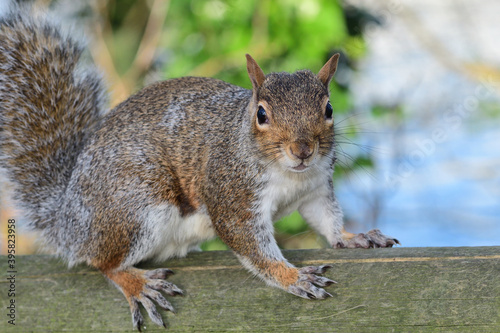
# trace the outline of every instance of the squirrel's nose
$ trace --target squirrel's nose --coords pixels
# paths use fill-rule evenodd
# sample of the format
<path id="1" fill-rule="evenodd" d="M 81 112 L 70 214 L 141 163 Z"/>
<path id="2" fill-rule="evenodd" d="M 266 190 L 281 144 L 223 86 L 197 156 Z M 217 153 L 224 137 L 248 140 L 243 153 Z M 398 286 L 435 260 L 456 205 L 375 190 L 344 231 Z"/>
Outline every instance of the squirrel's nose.
<path id="1" fill-rule="evenodd" d="M 309 145 L 305 143 L 292 143 L 290 146 L 290 152 L 291 154 L 299 159 L 304 160 L 310 157 L 313 153 L 313 152 Z"/>

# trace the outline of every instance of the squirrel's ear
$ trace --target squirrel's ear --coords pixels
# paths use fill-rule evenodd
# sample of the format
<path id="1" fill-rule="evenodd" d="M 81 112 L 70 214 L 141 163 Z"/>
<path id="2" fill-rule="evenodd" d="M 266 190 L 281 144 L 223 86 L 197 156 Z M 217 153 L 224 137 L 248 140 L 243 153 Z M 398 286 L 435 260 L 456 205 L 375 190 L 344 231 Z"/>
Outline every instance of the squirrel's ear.
<path id="1" fill-rule="evenodd" d="M 262 70 L 253 58 L 248 54 L 246 54 L 247 64 L 247 69 L 249 77 L 252 83 L 253 89 L 255 90 L 259 88 L 262 84 L 265 78 L 265 75 Z"/>
<path id="2" fill-rule="evenodd" d="M 341 54 L 337 53 L 333 55 L 321 69 L 317 75 L 317 76 L 324 85 L 328 88 L 331 80 L 336 71 L 338 62 L 340 55 Z"/>

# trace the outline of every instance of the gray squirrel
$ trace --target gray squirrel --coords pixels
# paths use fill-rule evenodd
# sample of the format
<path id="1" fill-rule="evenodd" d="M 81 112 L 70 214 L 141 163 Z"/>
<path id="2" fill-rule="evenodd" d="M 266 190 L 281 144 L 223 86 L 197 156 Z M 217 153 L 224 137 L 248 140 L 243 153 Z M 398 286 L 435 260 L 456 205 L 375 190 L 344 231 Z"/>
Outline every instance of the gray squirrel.
<path id="1" fill-rule="evenodd" d="M 28 13 L 15 10 L 0 20 L 0 165 L 14 189 L 14 197 L 34 228 L 41 230 L 46 241 L 71 265 L 85 263 L 99 270 L 121 290 L 130 305 L 134 327 L 140 330 L 144 322 L 138 304 L 143 306 L 154 323 L 165 326 L 155 304 L 163 309 L 174 311 L 164 295 L 182 295 L 182 289 L 164 280 L 172 273 L 169 269 L 141 270 L 133 266 L 147 259 L 162 261 L 175 256 L 184 256 L 202 241 L 218 236 L 232 249 L 243 265 L 270 285 L 307 299 L 323 299 L 331 295 L 322 288 L 335 282 L 321 275 L 331 266 L 295 268 L 284 258 L 273 236 L 273 222 L 295 210 L 335 248 L 391 247 L 399 242 L 376 229 L 355 235 L 343 229 L 343 214 L 333 192 L 332 176 L 335 160 L 335 135 L 332 105 L 329 100 L 329 84 L 336 70 L 339 54 L 333 55 L 316 75 L 307 70 L 265 75 L 254 59 L 247 54 L 247 70 L 253 89 L 249 90 L 212 78 L 188 77 L 167 80 L 149 85 L 107 113 L 105 89 L 97 69 L 83 66 L 80 60 L 82 49 L 79 43 L 45 18 L 34 18 Z"/>

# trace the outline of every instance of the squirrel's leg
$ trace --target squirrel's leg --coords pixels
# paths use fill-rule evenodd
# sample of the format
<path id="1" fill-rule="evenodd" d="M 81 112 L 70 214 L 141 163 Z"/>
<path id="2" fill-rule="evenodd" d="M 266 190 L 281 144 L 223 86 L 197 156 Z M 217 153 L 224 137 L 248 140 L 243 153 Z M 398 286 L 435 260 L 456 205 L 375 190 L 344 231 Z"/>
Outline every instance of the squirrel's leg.
<path id="1" fill-rule="evenodd" d="M 130 306 L 133 324 L 140 332 L 144 321 L 143 317 L 139 310 L 139 303 L 143 305 L 152 321 L 158 325 L 166 327 L 160 314 L 159 314 L 153 301 L 157 303 L 162 309 L 173 312 L 175 310 L 160 292 L 173 296 L 183 294 L 182 290 L 173 284 L 164 280 L 170 275 L 174 273 L 168 269 L 143 270 L 132 267 L 124 269 L 101 269 L 102 273 L 120 289 L 126 298 Z"/>
<path id="2" fill-rule="evenodd" d="M 304 298 L 313 299 L 322 299 L 332 296 L 322 288 L 330 285 L 335 282 L 327 278 L 319 276 L 332 266 L 328 265 L 312 266 L 297 268 L 290 264 L 283 256 L 275 240 L 273 233 L 273 225 L 271 219 L 264 219 L 255 217 L 248 219 L 248 217 L 229 223 L 225 220 L 225 223 L 214 223 L 215 230 L 219 236 L 235 253 L 245 267 L 263 279 L 270 285 L 278 287 L 293 294 Z M 215 217 L 212 221 L 224 221 L 222 218 Z"/>
<path id="3" fill-rule="evenodd" d="M 300 205 L 299 212 L 306 221 L 315 229 L 323 235 L 334 248 L 361 248 L 384 247 L 391 247 L 396 244 L 400 244 L 398 240 L 392 237 L 382 234 L 379 229 L 374 229 L 364 233 L 355 234 L 345 231 L 343 224 L 343 213 L 334 195 L 332 182 L 318 189 L 313 193 Z"/>

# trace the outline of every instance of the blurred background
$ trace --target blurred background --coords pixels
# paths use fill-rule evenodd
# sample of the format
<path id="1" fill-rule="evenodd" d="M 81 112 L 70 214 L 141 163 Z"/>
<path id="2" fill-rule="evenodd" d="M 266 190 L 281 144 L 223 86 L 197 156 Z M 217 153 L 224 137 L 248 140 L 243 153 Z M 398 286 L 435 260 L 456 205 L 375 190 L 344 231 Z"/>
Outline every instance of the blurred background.
<path id="1" fill-rule="evenodd" d="M 340 65 L 331 88 L 338 145 L 339 161 L 334 176 L 337 197 L 343 207 L 348 231 L 361 232 L 376 227 L 399 239 L 403 246 L 467 246 L 500 245 L 500 25 L 498 17 L 500 2 L 493 0 L 392 1 L 386 2 L 315 0 L 169 0 L 56 0 L 25 1 L 47 9 L 65 26 L 87 41 L 88 49 L 86 58 L 101 68 L 109 85 L 110 106 L 115 105 L 145 85 L 160 80 L 187 75 L 215 77 L 247 88 L 251 87 L 246 71 L 245 53 L 250 53 L 265 71 L 293 71 L 306 68 L 317 72 L 334 52 L 342 53 Z M 23 220 L 10 204 L 8 187 L 3 184 L 0 193 L 0 251 L 6 253 L 5 236 L 8 218 L 17 218 L 17 254 L 40 253 L 35 234 L 23 227 Z M 282 248 L 314 248 L 326 245 L 295 212 L 276 224 L 278 241 Z M 216 240 L 202 245 L 205 250 L 224 249 L 225 245 Z M 10 1 L 0 0 L 0 13 L 4 13 Z"/>

